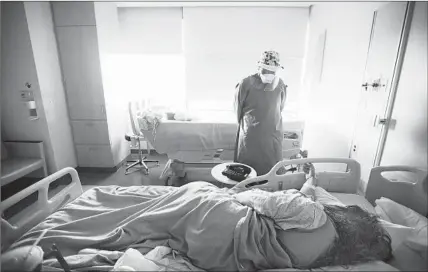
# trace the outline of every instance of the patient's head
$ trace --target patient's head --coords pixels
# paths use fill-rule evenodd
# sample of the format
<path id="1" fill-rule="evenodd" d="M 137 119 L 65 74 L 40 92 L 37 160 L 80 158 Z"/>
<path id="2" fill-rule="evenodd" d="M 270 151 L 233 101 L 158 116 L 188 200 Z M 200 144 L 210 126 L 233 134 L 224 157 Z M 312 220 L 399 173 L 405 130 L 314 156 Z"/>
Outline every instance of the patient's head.
<path id="1" fill-rule="evenodd" d="M 375 261 L 379 261 L 387 260 L 392 257 L 391 238 L 379 223 L 377 216 L 371 214 L 359 207 L 354 205 L 345 207 L 324 205 L 324 210 L 333 223 L 337 232 L 337 236 L 333 244 L 328 251 L 314 262 L 311 266 L 312 268 L 328 266 L 343 265 L 352 265 L 364 262 Z"/>

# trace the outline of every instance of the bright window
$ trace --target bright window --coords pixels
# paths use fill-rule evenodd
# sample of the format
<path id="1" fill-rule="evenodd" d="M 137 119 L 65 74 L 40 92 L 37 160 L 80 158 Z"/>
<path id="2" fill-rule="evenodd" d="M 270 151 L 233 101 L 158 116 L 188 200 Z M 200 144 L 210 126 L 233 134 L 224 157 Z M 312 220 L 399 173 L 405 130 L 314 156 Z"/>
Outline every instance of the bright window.
<path id="1" fill-rule="evenodd" d="M 119 37 L 117 54 L 109 56 L 109 62 L 116 88 L 128 94 L 129 99 L 145 99 L 151 106 L 175 109 L 186 109 L 192 112 L 215 116 L 234 114 L 233 107 L 236 84 L 245 77 L 256 71 L 259 58 L 262 50 L 273 49 L 280 51 L 284 68 L 280 75 L 288 86 L 286 110 L 291 113 L 300 108 L 301 78 L 307 23 L 310 12 L 305 8 L 219 7 L 170 7 L 142 8 L 118 8 Z"/>
<path id="2" fill-rule="evenodd" d="M 135 99 L 143 99 L 148 102 L 151 106 L 169 108 L 183 108 L 185 105 L 184 64 L 184 56 L 177 54 L 156 55 L 130 54 L 117 54 L 111 55 L 109 61 L 111 69 L 115 70 L 116 79 L 115 77 L 116 86 L 120 86 L 121 91 L 125 92 L 130 100 Z"/>
<path id="3" fill-rule="evenodd" d="M 232 111 L 236 84 L 246 77 L 257 71 L 257 63 L 263 51 L 273 49 L 279 51 L 281 55 L 281 62 L 284 68 L 279 75 L 288 86 L 286 110 L 291 111 L 296 107 L 301 89 L 301 77 L 305 46 L 306 30 L 310 11 L 306 8 L 252 7 L 183 7 L 184 49 L 186 60 L 186 84 L 187 102 L 190 110 L 200 110 L 204 109 L 221 112 Z"/>

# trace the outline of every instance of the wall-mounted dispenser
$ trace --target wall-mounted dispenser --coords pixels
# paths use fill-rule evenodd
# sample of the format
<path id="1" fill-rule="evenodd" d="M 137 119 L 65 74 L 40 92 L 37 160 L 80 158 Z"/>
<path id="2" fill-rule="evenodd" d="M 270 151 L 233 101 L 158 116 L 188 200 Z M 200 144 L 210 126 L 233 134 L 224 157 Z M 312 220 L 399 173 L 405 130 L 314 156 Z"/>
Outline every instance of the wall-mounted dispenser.
<path id="1" fill-rule="evenodd" d="M 29 115 L 29 119 L 31 120 L 35 120 L 39 119 L 36 102 L 35 103 L 34 95 L 32 90 L 22 90 L 21 93 L 21 102 L 22 100 L 25 104 L 27 111 L 28 109 Z M 25 86 L 29 89 L 31 88 L 31 84 L 27 83 L 26 82 Z"/>
<path id="2" fill-rule="evenodd" d="M 39 118 L 37 113 L 36 102 L 34 101 L 29 101 L 28 100 L 27 105 L 29 112 L 30 118 L 28 119 L 32 120 L 35 120 Z"/>

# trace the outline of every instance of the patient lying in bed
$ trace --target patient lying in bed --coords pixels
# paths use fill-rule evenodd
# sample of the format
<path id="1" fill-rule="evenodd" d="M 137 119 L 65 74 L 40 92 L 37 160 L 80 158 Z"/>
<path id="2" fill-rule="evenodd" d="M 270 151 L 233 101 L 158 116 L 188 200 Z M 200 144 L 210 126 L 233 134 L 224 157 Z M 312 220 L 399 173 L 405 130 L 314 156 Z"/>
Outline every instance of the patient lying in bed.
<path id="1" fill-rule="evenodd" d="M 243 271 L 292 267 L 305 268 L 357 263 L 372 260 L 383 260 L 391 255 L 390 239 L 377 223 L 376 219 L 357 207 L 346 207 L 322 206 L 298 191 L 293 190 L 271 193 L 255 190 L 240 192 L 220 188 L 205 182 L 194 182 L 181 187 L 145 186 L 126 187 L 112 186 L 95 188 L 86 192 L 80 197 L 59 211 L 53 214 L 21 238 L 12 248 L 32 244 L 44 229 L 49 230 L 39 244 L 46 251 L 54 242 L 65 256 L 72 269 L 114 264 L 114 260 L 99 260 L 95 263 L 89 263 L 78 256 L 80 250 L 91 248 L 112 251 L 123 251 L 131 247 L 137 249 L 143 254 L 157 246 L 165 245 L 183 254 L 196 266 L 206 270 L 225 271 Z M 44 264 L 53 267 L 60 267 L 56 261 L 46 260 Z"/>

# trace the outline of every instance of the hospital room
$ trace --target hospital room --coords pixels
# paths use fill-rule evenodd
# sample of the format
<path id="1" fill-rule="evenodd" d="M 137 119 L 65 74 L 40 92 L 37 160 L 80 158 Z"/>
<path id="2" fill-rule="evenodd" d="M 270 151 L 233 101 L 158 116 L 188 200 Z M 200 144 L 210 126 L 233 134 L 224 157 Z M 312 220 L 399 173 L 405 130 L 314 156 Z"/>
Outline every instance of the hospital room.
<path id="1" fill-rule="evenodd" d="M 428 271 L 428 134 L 427 130 L 428 2 L 408 1 L 234 1 L 2 1 L 0 5 L 1 211 L 1 254 L 0 271 L 365 271 Z"/>

